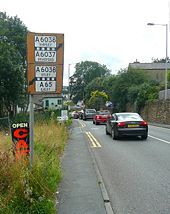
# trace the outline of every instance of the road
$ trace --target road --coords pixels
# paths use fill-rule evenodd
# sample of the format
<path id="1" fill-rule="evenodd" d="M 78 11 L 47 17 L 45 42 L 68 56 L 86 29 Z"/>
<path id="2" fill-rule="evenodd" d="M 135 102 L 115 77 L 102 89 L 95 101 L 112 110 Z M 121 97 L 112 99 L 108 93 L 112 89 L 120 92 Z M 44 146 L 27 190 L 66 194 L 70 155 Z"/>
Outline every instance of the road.
<path id="1" fill-rule="evenodd" d="M 103 179 L 105 186 L 107 190 L 112 208 L 115 214 L 170 214 L 170 129 L 152 126 L 149 126 L 149 136 L 147 140 L 141 140 L 137 138 L 131 138 L 127 139 L 115 140 L 105 134 L 105 125 L 100 125 L 96 126 L 90 121 L 84 121 L 78 120 L 83 131 L 81 132 L 86 135 L 89 140 L 88 142 L 93 153 L 98 167 Z"/>

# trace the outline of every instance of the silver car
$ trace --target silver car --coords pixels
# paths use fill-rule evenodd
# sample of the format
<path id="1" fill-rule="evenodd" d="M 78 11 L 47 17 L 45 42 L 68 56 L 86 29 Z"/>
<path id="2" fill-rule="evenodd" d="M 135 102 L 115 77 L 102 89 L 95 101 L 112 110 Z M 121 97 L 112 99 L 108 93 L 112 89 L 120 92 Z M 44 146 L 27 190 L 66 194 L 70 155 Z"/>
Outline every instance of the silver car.
<path id="1" fill-rule="evenodd" d="M 83 120 L 86 120 L 91 119 L 92 120 L 96 113 L 96 110 L 94 109 L 85 109 L 83 115 Z"/>

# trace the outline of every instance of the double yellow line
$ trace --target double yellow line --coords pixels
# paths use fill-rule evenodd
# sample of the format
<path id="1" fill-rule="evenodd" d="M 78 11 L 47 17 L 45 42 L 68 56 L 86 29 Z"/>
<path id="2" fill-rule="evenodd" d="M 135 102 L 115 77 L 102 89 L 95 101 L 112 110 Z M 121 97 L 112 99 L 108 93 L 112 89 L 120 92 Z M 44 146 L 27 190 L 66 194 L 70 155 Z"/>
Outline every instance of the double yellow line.
<path id="1" fill-rule="evenodd" d="M 86 127 L 86 124 L 84 123 L 80 120 L 78 120 L 80 125 L 81 125 L 82 128 Z"/>
<path id="2" fill-rule="evenodd" d="M 100 144 L 94 136 L 89 132 L 85 132 L 92 144 L 92 147 L 95 148 L 99 148 L 102 146 Z"/>

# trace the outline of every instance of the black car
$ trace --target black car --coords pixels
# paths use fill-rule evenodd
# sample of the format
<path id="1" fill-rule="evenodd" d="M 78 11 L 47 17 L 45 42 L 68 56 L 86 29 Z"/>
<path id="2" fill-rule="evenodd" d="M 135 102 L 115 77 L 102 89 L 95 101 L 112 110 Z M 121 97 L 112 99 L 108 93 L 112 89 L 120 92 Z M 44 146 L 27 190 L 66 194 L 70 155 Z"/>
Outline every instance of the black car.
<path id="1" fill-rule="evenodd" d="M 114 113 L 111 118 L 108 119 L 106 123 L 106 135 L 110 134 L 111 135 L 113 139 L 118 139 L 119 137 L 128 136 L 141 136 L 142 139 L 147 139 L 148 135 L 148 126 L 147 122 L 143 120 L 141 116 L 137 113 L 125 112 L 121 113 Z"/>

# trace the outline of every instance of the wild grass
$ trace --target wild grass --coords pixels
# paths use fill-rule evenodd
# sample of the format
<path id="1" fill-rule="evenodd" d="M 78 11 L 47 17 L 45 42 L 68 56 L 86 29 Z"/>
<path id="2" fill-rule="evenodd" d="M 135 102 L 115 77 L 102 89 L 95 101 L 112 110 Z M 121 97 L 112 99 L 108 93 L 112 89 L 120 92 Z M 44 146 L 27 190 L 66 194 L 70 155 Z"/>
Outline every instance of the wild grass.
<path id="1" fill-rule="evenodd" d="M 11 136 L 7 136 L 1 133 L 0 136 L 0 214 L 33 214 L 31 213 L 39 214 L 51 214 L 56 213 L 56 193 L 58 185 L 62 177 L 62 173 L 60 165 L 60 161 L 68 135 L 67 128 L 65 124 L 57 124 L 53 119 L 46 122 L 36 123 L 34 129 L 34 154 L 33 165 L 31 169 L 29 166 L 29 160 L 26 160 L 24 157 L 16 161 L 12 148 L 12 143 Z"/>

